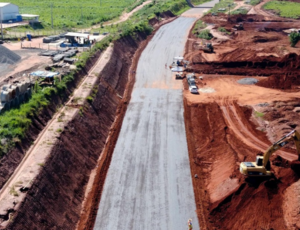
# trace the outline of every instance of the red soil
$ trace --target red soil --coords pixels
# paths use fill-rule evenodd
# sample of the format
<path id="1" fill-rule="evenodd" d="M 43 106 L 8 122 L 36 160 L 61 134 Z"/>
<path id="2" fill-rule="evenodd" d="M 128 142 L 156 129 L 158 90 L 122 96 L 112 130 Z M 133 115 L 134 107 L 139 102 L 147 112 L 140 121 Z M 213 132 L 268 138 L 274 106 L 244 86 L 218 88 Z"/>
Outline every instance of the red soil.
<path id="1" fill-rule="evenodd" d="M 216 39 L 214 44 L 215 54 L 207 54 L 195 49 L 198 39 L 191 35 L 186 47 L 186 56 L 192 65 L 188 71 L 200 73 L 204 80 L 196 80 L 199 87 L 211 87 L 216 91 L 212 93 L 200 93 L 200 95 L 191 95 L 187 89 L 187 83 L 184 79 L 185 115 L 186 129 L 197 211 L 201 229 L 298 229 L 300 225 L 298 212 L 300 205 L 298 200 L 300 187 L 297 173 L 291 169 L 291 162 L 297 159 L 295 148 L 292 143 L 288 148 L 278 151 L 271 158 L 271 167 L 276 177 L 268 180 L 257 180 L 245 179 L 239 171 L 239 163 L 245 161 L 255 161 L 255 156 L 259 153 L 263 153 L 274 141 L 295 128 L 299 128 L 300 122 L 299 114 L 300 83 L 298 75 L 299 61 L 298 50 L 289 47 L 288 38 L 282 31 L 286 27 L 290 28 L 293 21 L 288 25 L 284 22 L 270 22 L 262 26 L 264 16 L 236 16 L 232 17 L 233 22 L 228 22 L 206 15 L 204 19 L 229 29 L 238 21 L 247 20 L 251 17 L 251 22 L 244 23 L 245 31 L 239 31 L 230 36 L 231 40 L 220 42 Z M 236 82 L 244 76 L 254 76 L 259 80 L 258 86 L 250 85 L 240 85 Z M 254 110 L 264 114 L 263 118 L 255 116 Z M 256 77 L 257 75 L 272 76 L 267 78 Z M 197 173 L 198 178 L 194 177 Z"/>

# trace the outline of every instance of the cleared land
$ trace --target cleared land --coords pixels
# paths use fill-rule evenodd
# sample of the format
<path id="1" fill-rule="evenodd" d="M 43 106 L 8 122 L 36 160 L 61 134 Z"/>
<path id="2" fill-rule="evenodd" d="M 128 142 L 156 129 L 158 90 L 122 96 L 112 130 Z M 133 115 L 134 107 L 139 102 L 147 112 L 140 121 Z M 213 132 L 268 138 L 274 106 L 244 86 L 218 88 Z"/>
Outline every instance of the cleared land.
<path id="1" fill-rule="evenodd" d="M 188 71 L 197 73 L 196 76 L 202 76 L 203 80 L 197 79 L 200 95 L 193 95 L 189 93 L 187 81 L 184 79 L 185 117 L 192 174 L 198 174 L 199 179 L 193 179 L 194 189 L 197 207 L 203 207 L 197 212 L 202 229 L 297 229 L 299 217 L 298 211 L 299 207 L 299 175 L 290 168 L 290 163 L 298 158 L 293 144 L 277 152 L 271 158 L 271 167 L 277 179 L 257 181 L 246 180 L 239 171 L 239 163 L 245 161 L 254 161 L 257 154 L 262 153 L 274 142 L 292 130 L 300 127 L 299 111 L 300 87 L 298 72 L 300 56 L 299 43 L 295 48 L 290 47 L 289 38 L 283 31 L 290 28 L 298 28 L 299 22 L 295 20 L 280 19 L 269 14 L 264 15 L 243 15 L 231 16 L 229 21 L 227 15 L 222 15 L 218 17 L 207 15 L 200 19 L 206 23 L 214 24 L 212 30 L 221 27 L 232 33 L 221 33 L 229 39 L 223 41 L 217 36 L 210 41 L 214 46 L 214 53 L 205 53 L 197 48 L 202 41 L 191 33 L 186 46 L 186 52 L 185 56 L 191 63 Z M 231 28 L 239 22 L 243 22 L 244 30 L 235 31 Z M 259 82 L 252 85 L 240 84 L 248 81 L 243 78 L 254 78 Z"/>

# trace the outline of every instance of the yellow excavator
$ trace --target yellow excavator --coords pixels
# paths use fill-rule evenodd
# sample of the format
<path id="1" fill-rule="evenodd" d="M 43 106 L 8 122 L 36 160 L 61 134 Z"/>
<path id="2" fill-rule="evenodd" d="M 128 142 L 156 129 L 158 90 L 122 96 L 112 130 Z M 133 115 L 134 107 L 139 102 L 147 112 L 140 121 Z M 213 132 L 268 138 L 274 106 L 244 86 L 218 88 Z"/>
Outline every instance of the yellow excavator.
<path id="1" fill-rule="evenodd" d="M 241 162 L 240 167 L 240 172 L 244 175 L 250 177 L 268 176 L 272 176 L 272 174 L 270 170 L 270 163 L 269 159 L 272 154 L 287 144 L 292 141 L 295 143 L 298 155 L 298 162 L 300 159 L 300 134 L 295 130 L 293 130 L 269 147 L 263 156 L 257 156 L 256 158 L 256 162 Z M 293 169 L 293 164 L 292 167 Z"/>

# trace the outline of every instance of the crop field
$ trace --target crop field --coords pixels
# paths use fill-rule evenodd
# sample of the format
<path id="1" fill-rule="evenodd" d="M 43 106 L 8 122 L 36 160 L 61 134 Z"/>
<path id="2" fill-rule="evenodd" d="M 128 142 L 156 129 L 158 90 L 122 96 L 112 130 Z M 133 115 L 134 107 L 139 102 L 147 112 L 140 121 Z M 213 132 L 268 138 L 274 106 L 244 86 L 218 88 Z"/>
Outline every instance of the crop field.
<path id="1" fill-rule="evenodd" d="M 281 1 L 272 1 L 267 3 L 262 7 L 267 10 L 272 10 L 274 11 L 282 17 L 294 18 L 296 19 L 300 17 L 300 3 L 295 2 Z"/>
<path id="2" fill-rule="evenodd" d="M 25 14 L 35 14 L 40 15 L 40 20 L 44 27 L 51 27 L 51 11 L 53 16 L 53 23 L 54 27 L 58 27 L 62 28 L 69 27 L 77 27 L 81 25 L 91 25 L 107 21 L 116 17 L 120 15 L 125 9 L 132 10 L 130 9 L 145 1 L 143 0 L 111 0 L 107 1 L 103 0 L 87 0 L 83 1 L 69 0 L 57 0 L 47 1 L 25 0 L 27 1 L 19 0 L 13 0 L 10 2 L 19 6 L 20 13 Z"/>

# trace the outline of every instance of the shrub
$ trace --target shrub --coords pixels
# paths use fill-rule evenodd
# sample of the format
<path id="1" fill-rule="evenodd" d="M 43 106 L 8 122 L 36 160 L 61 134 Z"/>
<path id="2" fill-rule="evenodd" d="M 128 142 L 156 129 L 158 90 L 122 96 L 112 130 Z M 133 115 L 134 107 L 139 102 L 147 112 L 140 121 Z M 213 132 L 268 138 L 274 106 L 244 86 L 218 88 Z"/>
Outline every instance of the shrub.
<path id="1" fill-rule="evenodd" d="M 223 27 L 220 27 L 219 26 L 218 31 L 229 34 L 231 33 L 228 31 Z"/>
<path id="2" fill-rule="evenodd" d="M 203 30 L 199 32 L 198 37 L 204 39 L 209 40 L 213 38 L 213 36 L 208 29 L 204 30 Z"/>
<path id="3" fill-rule="evenodd" d="M 290 35 L 289 37 L 290 41 L 291 47 L 295 47 L 295 46 L 299 40 L 300 38 L 300 33 L 299 33 L 295 31 L 293 31 Z"/>

